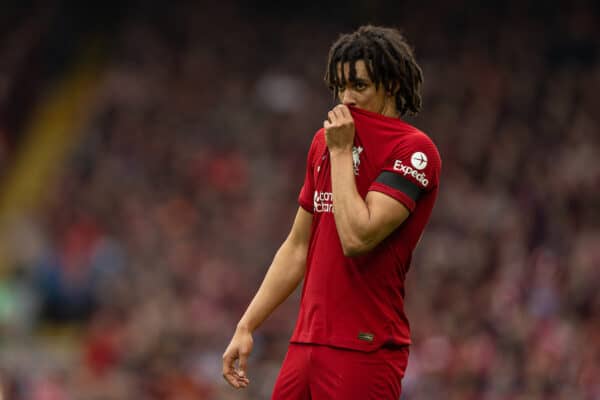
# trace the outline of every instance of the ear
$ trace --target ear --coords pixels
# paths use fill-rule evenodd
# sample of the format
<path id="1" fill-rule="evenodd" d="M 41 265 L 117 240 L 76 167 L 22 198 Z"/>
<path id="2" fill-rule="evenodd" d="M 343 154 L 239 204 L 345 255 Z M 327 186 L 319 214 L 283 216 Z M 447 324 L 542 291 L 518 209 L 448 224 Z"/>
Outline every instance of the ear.
<path id="1" fill-rule="evenodd" d="M 394 98 L 397 94 L 399 90 L 399 84 L 395 82 L 394 82 L 391 87 L 387 91 L 388 96 L 393 96 Z"/>
<path id="2" fill-rule="evenodd" d="M 395 108 L 396 106 L 396 95 L 391 91 L 386 91 L 385 103 L 389 105 L 390 107 Z"/>

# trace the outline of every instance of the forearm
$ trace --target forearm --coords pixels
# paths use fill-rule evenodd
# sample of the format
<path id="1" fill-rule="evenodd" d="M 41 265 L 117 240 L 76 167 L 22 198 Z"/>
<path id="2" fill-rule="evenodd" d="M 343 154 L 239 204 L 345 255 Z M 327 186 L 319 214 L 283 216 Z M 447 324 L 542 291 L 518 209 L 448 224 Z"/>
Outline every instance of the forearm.
<path id="1" fill-rule="evenodd" d="M 366 249 L 370 248 L 370 236 L 369 232 L 371 220 L 369 208 L 366 203 L 360 195 L 356 187 L 351 150 L 345 151 L 330 152 L 331 164 L 331 173 L 334 209 L 334 217 L 339 237 L 345 254 L 351 256 L 361 252 Z"/>
<path id="2" fill-rule="evenodd" d="M 286 240 L 277 252 L 269 269 L 262 283 L 253 299 L 238 324 L 238 328 L 246 329 L 251 332 L 258 328 L 263 322 L 274 310 L 279 305 L 295 290 L 304 275 L 305 271 L 307 248 L 306 246 L 295 246 Z"/>

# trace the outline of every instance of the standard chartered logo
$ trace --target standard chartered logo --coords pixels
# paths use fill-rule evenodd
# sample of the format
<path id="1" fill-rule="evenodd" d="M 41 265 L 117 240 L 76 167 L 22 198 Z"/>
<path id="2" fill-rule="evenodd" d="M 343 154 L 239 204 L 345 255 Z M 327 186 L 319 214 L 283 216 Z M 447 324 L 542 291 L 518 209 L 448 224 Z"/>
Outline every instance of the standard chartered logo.
<path id="1" fill-rule="evenodd" d="M 333 194 L 330 192 L 323 192 L 315 190 L 313 198 L 314 200 L 314 212 L 324 213 L 325 212 L 333 212 Z"/>
<path id="2" fill-rule="evenodd" d="M 409 175 L 413 177 L 414 179 L 425 187 L 429 186 L 428 185 L 429 181 L 424 172 L 420 172 L 408 165 L 402 163 L 402 160 L 396 160 L 394 164 L 393 169 L 400 172 L 405 176 Z"/>

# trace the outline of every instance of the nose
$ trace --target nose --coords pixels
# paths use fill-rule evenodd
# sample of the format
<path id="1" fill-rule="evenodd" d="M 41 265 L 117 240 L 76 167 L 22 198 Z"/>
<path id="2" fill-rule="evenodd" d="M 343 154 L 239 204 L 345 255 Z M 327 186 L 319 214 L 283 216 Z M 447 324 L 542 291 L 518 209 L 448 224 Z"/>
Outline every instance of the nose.
<path id="1" fill-rule="evenodd" d="M 341 100 L 342 104 L 349 106 L 355 106 L 356 104 L 355 100 L 351 90 L 346 90 L 342 93 Z"/>

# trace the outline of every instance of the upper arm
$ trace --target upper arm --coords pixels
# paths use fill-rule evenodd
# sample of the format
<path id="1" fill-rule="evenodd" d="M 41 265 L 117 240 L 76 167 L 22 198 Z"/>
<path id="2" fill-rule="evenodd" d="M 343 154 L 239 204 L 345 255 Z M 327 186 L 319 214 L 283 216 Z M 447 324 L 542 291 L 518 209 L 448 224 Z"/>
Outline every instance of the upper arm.
<path id="1" fill-rule="evenodd" d="M 369 189 L 371 191 L 377 191 L 385 194 L 402 203 L 412 213 L 421 196 L 438 186 L 441 167 L 441 160 L 435 144 L 424 134 L 414 136 L 394 149 L 385 162 L 378 176 Z"/>
<path id="2" fill-rule="evenodd" d="M 300 206 L 298 208 L 292 227 L 286 241 L 290 245 L 300 250 L 307 250 L 310 240 L 311 231 L 313 215 Z"/>
<path id="3" fill-rule="evenodd" d="M 404 222 L 415 209 L 420 197 L 438 185 L 441 165 L 441 161 L 437 149 L 431 140 L 425 135 L 416 135 L 392 151 L 382 168 L 380 174 L 370 187 L 366 199 L 366 203 L 369 213 L 369 222 L 367 230 L 363 232 L 363 252 L 370 250 L 383 240 Z"/>
<path id="4" fill-rule="evenodd" d="M 375 191 L 369 191 L 365 200 L 369 213 L 369 230 L 365 236 L 363 252 L 369 251 L 382 241 L 405 221 L 411 213 L 406 206 L 397 200 L 385 194 Z"/>
<path id="5" fill-rule="evenodd" d="M 312 210 L 313 206 L 313 197 L 315 185 L 313 173 L 314 164 L 316 155 L 324 150 L 324 132 L 321 128 L 315 135 L 312 142 L 307 156 L 304 182 L 298 197 L 298 203 L 306 210 Z"/>

